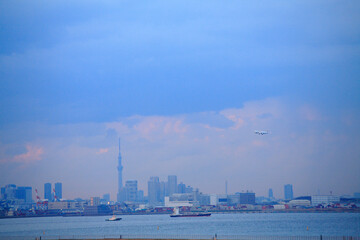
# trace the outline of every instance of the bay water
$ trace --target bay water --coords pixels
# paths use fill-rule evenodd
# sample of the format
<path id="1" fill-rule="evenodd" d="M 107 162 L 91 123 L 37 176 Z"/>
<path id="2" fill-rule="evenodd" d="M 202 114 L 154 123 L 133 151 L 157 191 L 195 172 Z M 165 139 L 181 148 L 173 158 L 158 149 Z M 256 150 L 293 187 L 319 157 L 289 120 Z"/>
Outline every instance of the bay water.
<path id="1" fill-rule="evenodd" d="M 105 216 L 61 217 L 48 217 L 22 218 L 0 219 L 0 237 L 13 236 L 26 236 L 30 237 L 35 236 L 72 236 L 121 236 L 131 235 L 144 236 L 160 236 L 164 235 L 177 236 L 214 235 L 265 236 L 360 236 L 360 213 L 246 213 L 239 213 L 235 214 L 213 214 L 209 217 L 176 218 L 172 218 L 168 215 L 127 215 L 119 216 L 123 220 L 114 222 L 104 221 L 110 216 Z"/>

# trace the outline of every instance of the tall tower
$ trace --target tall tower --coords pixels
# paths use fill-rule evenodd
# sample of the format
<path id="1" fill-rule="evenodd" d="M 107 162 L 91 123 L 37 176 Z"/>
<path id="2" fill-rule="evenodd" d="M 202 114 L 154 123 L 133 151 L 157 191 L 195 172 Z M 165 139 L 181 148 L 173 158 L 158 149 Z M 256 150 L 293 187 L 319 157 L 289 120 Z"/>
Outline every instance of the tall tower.
<path id="1" fill-rule="evenodd" d="M 268 191 L 268 198 L 273 199 L 274 197 L 272 188 L 271 187 Z"/>
<path id="2" fill-rule="evenodd" d="M 62 199 L 62 183 L 58 182 L 59 183 L 55 183 L 55 194 L 58 200 Z"/>
<path id="3" fill-rule="evenodd" d="M 51 191 L 52 193 L 51 188 L 51 183 L 45 183 L 44 186 L 44 199 L 47 199 L 48 201 L 52 201 L 52 195 Z"/>
<path id="4" fill-rule="evenodd" d="M 284 194 L 285 200 L 292 200 L 293 198 L 293 188 L 292 184 L 286 184 L 284 187 Z"/>
<path id="5" fill-rule="evenodd" d="M 120 137 L 119 139 L 119 147 L 118 164 L 118 168 L 117 166 L 118 174 L 118 191 L 117 200 L 120 201 L 121 201 L 121 195 L 123 190 L 122 175 L 123 166 L 122 165 L 122 160 L 120 148 Z"/>
<path id="6" fill-rule="evenodd" d="M 171 196 L 176 193 L 177 193 L 177 176 L 175 175 L 171 175 L 169 176 L 168 177 L 168 190 L 169 196 Z"/>

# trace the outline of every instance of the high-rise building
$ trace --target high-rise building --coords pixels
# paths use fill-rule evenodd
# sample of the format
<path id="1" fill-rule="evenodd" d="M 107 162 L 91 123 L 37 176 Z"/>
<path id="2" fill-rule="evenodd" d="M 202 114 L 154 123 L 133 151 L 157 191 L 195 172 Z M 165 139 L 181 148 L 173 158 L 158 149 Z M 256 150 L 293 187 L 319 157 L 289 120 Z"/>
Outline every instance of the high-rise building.
<path id="1" fill-rule="evenodd" d="M 3 188 L 1 188 L 1 198 L 4 199 L 8 200 L 15 199 L 16 197 L 16 187 L 17 189 L 16 185 L 12 184 L 9 184 L 7 185 Z"/>
<path id="2" fill-rule="evenodd" d="M 268 191 L 268 198 L 272 199 L 273 197 L 274 199 L 273 192 L 272 188 L 271 187 Z"/>
<path id="3" fill-rule="evenodd" d="M 173 175 L 169 175 L 171 176 L 168 176 L 168 186 L 169 196 L 171 196 L 176 193 L 177 193 L 177 176 Z"/>
<path id="4" fill-rule="evenodd" d="M 62 199 L 62 183 L 58 182 L 59 183 L 55 183 L 55 193 L 56 197 L 58 200 Z"/>
<path id="5" fill-rule="evenodd" d="M 167 183 L 166 183 L 163 181 L 161 181 L 160 184 L 160 199 L 161 203 L 165 198 L 166 194 L 166 189 Z"/>
<path id="6" fill-rule="evenodd" d="M 110 193 L 105 194 L 103 196 L 103 200 L 107 201 L 105 202 L 110 202 Z"/>
<path id="7" fill-rule="evenodd" d="M 155 205 L 159 204 L 160 200 L 160 186 L 159 177 L 150 177 L 150 179 L 148 182 L 148 196 L 149 204 L 154 206 Z"/>
<path id="8" fill-rule="evenodd" d="M 137 195 L 138 202 L 143 202 L 144 200 L 144 191 L 142 190 L 138 190 L 138 197 Z"/>
<path id="9" fill-rule="evenodd" d="M 45 183 L 44 186 L 44 199 L 47 199 L 48 201 L 52 201 L 52 194 L 51 187 L 51 183 Z"/>
<path id="10" fill-rule="evenodd" d="M 193 188 L 191 186 L 187 186 L 185 190 L 185 193 L 193 193 Z"/>
<path id="11" fill-rule="evenodd" d="M 125 182 L 126 196 L 126 200 L 132 202 L 136 202 L 137 200 L 137 191 L 138 193 L 137 184 L 137 180 L 129 180 Z"/>
<path id="12" fill-rule="evenodd" d="M 8 200 L 23 200 L 25 204 L 26 203 L 32 203 L 32 187 L 20 187 L 22 186 L 17 187 L 17 186 L 13 184 L 9 184 L 2 188 L 1 189 L 1 199 Z"/>
<path id="13" fill-rule="evenodd" d="M 25 203 L 31 203 L 32 201 L 32 187 L 17 187 L 15 197 L 18 199 L 23 199 Z"/>
<path id="14" fill-rule="evenodd" d="M 179 184 L 178 185 L 178 193 L 185 193 L 186 189 L 186 185 L 182 182 Z"/>
<path id="15" fill-rule="evenodd" d="M 286 184 L 284 187 L 284 194 L 285 200 L 289 200 L 293 199 L 293 188 L 292 184 Z"/>
<path id="16" fill-rule="evenodd" d="M 118 174 L 118 188 L 117 201 L 120 202 L 124 200 L 124 195 L 123 197 L 125 191 L 124 191 L 123 187 L 122 178 L 122 169 L 123 171 L 122 161 L 120 145 L 120 137 L 119 140 L 119 147 L 118 164 L 118 168 L 117 166 Z"/>

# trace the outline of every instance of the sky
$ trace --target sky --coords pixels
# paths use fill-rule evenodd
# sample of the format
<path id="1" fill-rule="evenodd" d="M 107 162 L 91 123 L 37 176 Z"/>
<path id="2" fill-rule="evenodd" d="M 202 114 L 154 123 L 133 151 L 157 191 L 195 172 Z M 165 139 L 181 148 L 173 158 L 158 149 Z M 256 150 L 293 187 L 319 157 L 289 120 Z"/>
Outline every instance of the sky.
<path id="1" fill-rule="evenodd" d="M 204 193 L 224 193 L 227 180 L 229 193 L 252 191 L 258 196 L 266 195 L 269 188 L 273 189 L 275 197 L 283 197 L 284 184 L 293 184 L 295 196 L 318 194 L 351 194 L 360 190 L 360 2 L 356 0 L 289 0 L 169 1 L 124 0 L 116 1 L 12 1 L 0 0 L 0 186 L 11 184 L 34 187 L 42 196 L 44 182 L 63 182 L 63 198 L 87 198 L 110 193 L 112 200 L 116 198 L 118 141 L 121 137 L 121 152 L 123 159 L 123 181 L 137 179 L 139 187 L 147 193 L 147 182 L 151 176 L 158 176 L 165 182 L 168 175 L 178 175 L 178 181 L 197 188 Z M 269 130 L 270 134 L 261 136 L 254 134 L 254 130 Z"/>

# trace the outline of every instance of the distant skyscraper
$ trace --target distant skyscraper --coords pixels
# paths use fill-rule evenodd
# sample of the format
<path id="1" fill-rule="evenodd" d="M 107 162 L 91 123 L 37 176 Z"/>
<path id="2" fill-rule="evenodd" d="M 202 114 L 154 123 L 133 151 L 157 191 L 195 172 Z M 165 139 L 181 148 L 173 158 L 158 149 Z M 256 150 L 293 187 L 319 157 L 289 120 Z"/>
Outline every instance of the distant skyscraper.
<path id="1" fill-rule="evenodd" d="M 274 198 L 273 194 L 273 190 L 270 188 L 268 192 L 268 198 L 272 199 L 273 198 Z"/>
<path id="2" fill-rule="evenodd" d="M 25 187 L 17 186 L 13 184 L 9 184 L 2 188 L 1 189 L 1 199 L 8 200 L 16 200 L 14 199 L 24 200 L 24 203 L 32 203 L 32 188 L 30 187 Z"/>
<path id="3" fill-rule="evenodd" d="M 47 199 L 48 201 L 52 201 L 52 196 L 51 183 L 45 183 L 44 186 L 44 199 Z"/>
<path id="4" fill-rule="evenodd" d="M 103 198 L 106 202 L 110 202 L 110 193 L 106 193 L 108 194 L 105 194 L 104 193 Z"/>
<path id="5" fill-rule="evenodd" d="M 55 193 L 56 197 L 58 200 L 62 199 L 62 183 L 58 182 L 59 183 L 55 183 Z"/>
<path id="6" fill-rule="evenodd" d="M 143 202 L 144 200 L 144 191 L 142 190 L 138 190 L 138 197 L 137 198 L 139 202 Z"/>
<path id="7" fill-rule="evenodd" d="M 178 183 L 178 193 L 185 193 L 186 191 L 186 186 L 182 181 L 179 185 Z"/>
<path id="8" fill-rule="evenodd" d="M 167 183 L 166 183 L 163 181 L 161 181 L 160 184 L 160 201 L 163 201 L 164 197 L 165 199 L 166 193 L 166 189 Z"/>
<path id="9" fill-rule="evenodd" d="M 119 148 L 118 163 L 118 168 L 117 166 L 118 173 L 118 188 L 117 201 L 120 202 L 124 200 L 124 197 L 121 195 L 124 195 L 124 193 L 122 179 L 122 172 L 123 168 L 122 164 L 122 160 L 120 148 L 120 137 L 119 140 Z"/>
<path id="10" fill-rule="evenodd" d="M 293 186 L 290 184 L 288 184 L 284 186 L 284 194 L 285 200 L 289 200 L 293 199 Z"/>
<path id="11" fill-rule="evenodd" d="M 16 198 L 18 199 L 22 199 L 26 202 L 24 203 L 31 203 L 32 201 L 32 188 L 30 187 L 18 187 L 16 190 Z"/>
<path id="12" fill-rule="evenodd" d="M 15 199 L 16 197 L 16 187 L 17 189 L 16 185 L 12 184 L 10 184 L 6 185 L 3 189 L 2 187 L 1 190 L 2 199 L 6 199 L 8 200 Z"/>
<path id="13" fill-rule="evenodd" d="M 138 193 L 137 184 L 137 180 L 129 180 L 125 182 L 126 194 L 126 200 L 132 202 L 136 202 L 137 200 L 137 191 Z"/>
<path id="14" fill-rule="evenodd" d="M 148 182 L 148 196 L 149 204 L 155 206 L 153 205 L 157 205 L 160 201 L 160 186 L 159 177 L 150 177 L 150 179 Z"/>
<path id="15" fill-rule="evenodd" d="M 177 176 L 173 175 L 169 175 L 171 176 L 168 176 L 168 186 L 169 196 L 174 195 L 172 194 L 177 193 Z"/>

